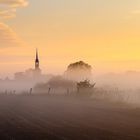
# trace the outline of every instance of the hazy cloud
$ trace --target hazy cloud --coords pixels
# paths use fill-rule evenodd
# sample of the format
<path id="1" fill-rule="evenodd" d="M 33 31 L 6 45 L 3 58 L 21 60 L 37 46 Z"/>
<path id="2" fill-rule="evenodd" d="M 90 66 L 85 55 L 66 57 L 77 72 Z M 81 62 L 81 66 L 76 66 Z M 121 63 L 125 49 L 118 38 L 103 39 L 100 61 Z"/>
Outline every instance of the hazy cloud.
<path id="1" fill-rule="evenodd" d="M 26 0 L 0 0 L 0 17 L 1 21 L 3 19 L 7 19 L 12 18 L 16 16 L 16 9 L 20 7 L 24 7 L 28 5 L 28 1 Z M 14 31 L 7 25 L 3 23 L 0 23 L 0 46 L 1 48 L 8 47 L 12 47 L 16 46 L 15 47 L 20 45 L 21 47 L 22 42 Z"/>
<path id="2" fill-rule="evenodd" d="M 22 42 L 17 35 L 9 26 L 2 23 L 0 23 L 0 46 L 1 48 L 6 47 L 14 47 L 18 45 L 22 45 Z"/>
<path id="3" fill-rule="evenodd" d="M 0 0 L 0 18 L 11 18 L 15 16 L 16 10 L 18 7 L 23 7 L 28 5 L 28 1 L 26 0 Z"/>

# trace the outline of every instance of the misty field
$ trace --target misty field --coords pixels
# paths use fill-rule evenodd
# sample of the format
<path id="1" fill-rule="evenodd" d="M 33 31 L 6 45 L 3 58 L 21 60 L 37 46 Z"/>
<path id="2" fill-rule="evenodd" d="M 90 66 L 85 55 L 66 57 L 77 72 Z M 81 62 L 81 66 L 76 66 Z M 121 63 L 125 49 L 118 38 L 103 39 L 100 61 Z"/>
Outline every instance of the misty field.
<path id="1" fill-rule="evenodd" d="M 101 100 L 97 100 L 88 98 L 70 97 L 62 97 L 40 96 L 38 95 L 34 96 L 30 96 L 2 95 L 0 98 L 0 140 L 140 140 L 140 108 L 135 106 L 127 105 L 119 102 L 113 103 Z"/>

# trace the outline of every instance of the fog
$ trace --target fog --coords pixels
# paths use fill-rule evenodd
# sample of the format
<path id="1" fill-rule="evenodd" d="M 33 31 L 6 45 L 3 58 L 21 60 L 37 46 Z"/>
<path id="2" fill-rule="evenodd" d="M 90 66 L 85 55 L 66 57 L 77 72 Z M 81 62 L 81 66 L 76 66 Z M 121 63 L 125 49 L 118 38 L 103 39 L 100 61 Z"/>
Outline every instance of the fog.
<path id="1" fill-rule="evenodd" d="M 99 75 L 91 75 L 90 78 L 90 83 L 92 84 L 96 83 L 95 87 L 92 89 L 92 95 L 91 93 L 90 98 L 95 99 L 106 100 L 116 102 L 122 102 L 132 104 L 140 105 L 140 80 L 139 82 L 140 76 L 140 72 L 130 71 L 123 73 L 110 73 Z M 43 94 L 62 95 L 75 96 L 77 93 L 77 81 L 81 81 L 81 78 L 86 80 L 86 78 L 82 77 L 80 72 L 77 72 L 77 75 L 75 81 L 73 77 L 72 78 L 72 79 L 66 77 L 65 74 L 63 75 L 46 77 L 46 79 L 42 81 L 38 79 L 26 80 L 19 81 L 17 80 L 9 80 L 9 79 L 2 81 L 1 79 L 0 84 L 0 93 L 7 94 L 21 94 L 25 93 L 26 94 L 30 94 L 32 88 L 32 94 Z M 88 92 L 91 92 L 91 91 L 86 90 L 84 94 L 89 96 Z M 75 71 L 74 76 L 76 73 Z M 88 76 L 89 78 L 89 73 Z"/>
<path id="2" fill-rule="evenodd" d="M 20 81 L 16 80 L 9 80 L 1 81 L 0 90 L 1 88 L 0 101 L 0 139 L 5 140 L 12 139 L 19 140 L 23 140 L 27 139 L 34 140 L 48 139 L 49 140 L 53 139 L 57 140 L 91 140 L 95 139 L 102 140 L 108 139 L 113 140 L 139 140 L 140 138 L 139 132 L 140 116 L 140 103 L 139 77 L 139 73 L 131 72 L 120 74 L 108 74 L 97 76 L 96 75 L 90 76 L 91 78 L 90 82 L 87 80 L 82 82 L 82 86 L 80 90 L 78 90 L 77 85 L 77 79 L 81 78 L 81 74 L 78 72 L 79 77 L 76 76 L 76 80 L 68 78 L 68 80 L 64 75 L 54 76 L 54 75 L 48 78 L 44 81 L 36 79 L 28 81 L 24 80 Z M 92 86 L 95 82 L 96 86 Z"/>
<path id="3" fill-rule="evenodd" d="M 112 73 L 104 74 L 99 76 L 95 76 L 94 78 L 96 82 L 97 83 L 98 83 L 96 87 L 97 89 L 98 90 L 103 93 L 107 95 L 110 100 L 123 102 L 128 103 L 139 105 L 140 105 L 140 72 L 130 71 L 123 73 Z M 99 97 L 102 98 L 104 97 Z"/>
<path id="4" fill-rule="evenodd" d="M 94 76 L 93 80 L 94 78 L 95 80 L 98 84 L 99 85 L 104 86 L 102 85 L 107 86 L 116 87 L 123 90 L 135 90 L 140 89 L 140 72 L 132 71 L 126 71 L 128 72 L 120 73 L 111 73 L 103 74 L 98 76 Z"/>

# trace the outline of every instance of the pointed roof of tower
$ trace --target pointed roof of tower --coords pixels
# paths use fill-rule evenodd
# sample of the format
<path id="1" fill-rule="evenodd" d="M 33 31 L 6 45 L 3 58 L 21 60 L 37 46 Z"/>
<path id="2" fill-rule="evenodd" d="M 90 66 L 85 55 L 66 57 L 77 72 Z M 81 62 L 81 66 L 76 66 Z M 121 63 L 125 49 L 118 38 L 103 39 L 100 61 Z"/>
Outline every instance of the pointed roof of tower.
<path id="1" fill-rule="evenodd" d="M 36 47 L 36 62 L 39 62 L 38 53 L 38 49 Z"/>

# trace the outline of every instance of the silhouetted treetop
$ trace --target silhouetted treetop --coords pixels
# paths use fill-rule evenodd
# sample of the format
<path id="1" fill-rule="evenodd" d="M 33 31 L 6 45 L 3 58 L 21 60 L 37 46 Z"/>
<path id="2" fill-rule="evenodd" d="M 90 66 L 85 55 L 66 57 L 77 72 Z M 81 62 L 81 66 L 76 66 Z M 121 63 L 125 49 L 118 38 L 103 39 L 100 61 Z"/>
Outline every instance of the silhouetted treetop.
<path id="1" fill-rule="evenodd" d="M 87 63 L 86 63 L 83 61 L 77 61 L 79 62 L 72 63 L 69 65 L 68 65 L 67 69 L 64 74 L 64 77 L 67 79 L 75 81 L 79 81 L 86 80 L 86 79 L 91 80 L 92 78 L 92 66 Z"/>
<path id="2" fill-rule="evenodd" d="M 88 64 L 82 61 L 80 61 L 78 62 L 72 63 L 69 65 L 67 70 L 76 69 L 83 69 L 92 70 L 92 69 L 91 65 Z"/>

